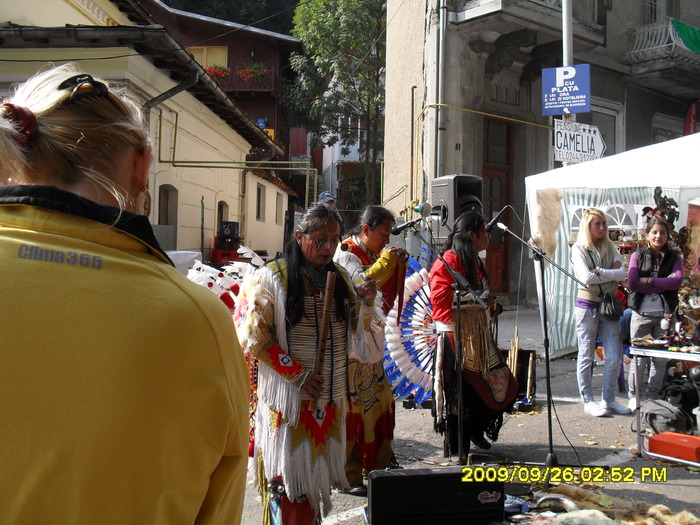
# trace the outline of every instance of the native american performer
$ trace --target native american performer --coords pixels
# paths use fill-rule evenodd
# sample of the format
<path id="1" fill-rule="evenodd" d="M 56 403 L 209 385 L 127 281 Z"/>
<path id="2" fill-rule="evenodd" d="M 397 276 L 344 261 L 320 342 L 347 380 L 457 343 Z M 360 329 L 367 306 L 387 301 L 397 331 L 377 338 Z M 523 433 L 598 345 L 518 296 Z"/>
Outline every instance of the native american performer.
<path id="1" fill-rule="evenodd" d="M 443 247 L 443 258 L 454 270 L 466 278 L 472 291 L 462 298 L 460 315 L 463 355 L 461 366 L 456 365 L 455 331 L 460 328 L 455 326 L 456 316 L 454 278 L 441 260 L 435 261 L 430 271 L 431 298 L 438 336 L 436 383 L 436 431 L 444 434 L 444 456 L 458 454 L 458 373 L 462 372 L 463 420 L 463 449 L 465 454 L 469 452 L 470 442 L 484 449 L 492 447 L 485 436 L 496 442 L 503 420 L 503 410 L 517 397 L 517 384 L 504 363 L 490 330 L 490 320 L 499 314 L 501 309 L 489 292 L 488 279 L 484 266 L 478 255 L 490 243 L 490 234 L 486 231 L 484 218 L 477 212 L 466 212 L 459 216 Z"/>
<path id="2" fill-rule="evenodd" d="M 243 350 L 257 359 L 258 373 L 257 408 L 255 418 L 254 456 L 257 460 L 257 481 L 265 505 L 263 524 L 304 525 L 321 522 L 321 501 L 324 516 L 331 510 L 330 492 L 332 487 L 345 488 L 347 483 L 344 471 L 345 455 L 345 420 L 347 409 L 347 352 L 351 339 L 361 344 L 364 330 L 371 320 L 377 287 L 371 279 L 353 287 L 347 272 L 333 263 L 332 258 L 342 234 L 342 223 L 338 212 L 322 205 L 313 205 L 302 217 L 292 239 L 286 246 L 284 258 L 274 260 L 258 270 L 243 284 L 234 317 Z M 333 300 L 325 301 L 329 272 L 335 274 Z M 327 334 L 320 334 L 323 324 L 330 327 Z M 330 323 L 323 323 L 323 317 L 330 315 Z M 316 359 L 321 348 L 323 360 Z M 316 410 L 309 408 L 317 403 Z"/>
<path id="3" fill-rule="evenodd" d="M 364 351 L 355 345 L 351 346 L 349 364 L 349 410 L 347 422 L 347 457 L 345 470 L 350 487 L 344 492 L 362 496 L 367 494 L 367 489 L 363 482 L 363 476 L 375 469 L 381 469 L 397 466 L 391 447 L 395 422 L 395 409 L 392 389 L 384 373 L 383 362 L 386 315 L 393 306 L 397 295 L 402 299 L 408 253 L 398 248 L 383 249 L 388 243 L 395 220 L 390 211 L 382 207 L 371 205 L 364 210 L 357 225 L 336 252 L 334 261 L 347 269 L 354 281 L 362 282 L 363 278 L 373 278 L 379 288 L 375 305 L 375 314 L 369 328 L 365 333 Z"/>

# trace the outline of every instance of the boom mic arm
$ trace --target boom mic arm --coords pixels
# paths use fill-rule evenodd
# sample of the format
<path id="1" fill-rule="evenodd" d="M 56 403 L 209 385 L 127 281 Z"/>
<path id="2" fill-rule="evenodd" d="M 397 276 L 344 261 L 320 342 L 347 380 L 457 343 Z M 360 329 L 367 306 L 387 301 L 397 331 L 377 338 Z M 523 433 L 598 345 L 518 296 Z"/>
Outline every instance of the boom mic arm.
<path id="1" fill-rule="evenodd" d="M 486 224 L 485 228 L 486 232 L 490 232 L 496 227 L 498 222 L 500 218 L 505 212 L 509 206 L 505 206 L 504 208 L 500 210 L 497 214 L 490 222 Z"/>
<path id="2" fill-rule="evenodd" d="M 422 220 L 430 215 L 432 211 L 432 206 L 427 202 L 419 206 L 414 207 L 414 210 L 420 212 L 421 216 L 416 219 L 411 220 L 399 225 L 394 225 L 391 230 L 391 235 L 398 235 L 406 229 L 411 227 L 418 223 Z"/>
<path id="3" fill-rule="evenodd" d="M 398 235 L 406 229 L 411 227 L 423 220 L 423 216 L 418 218 L 399 225 L 394 225 L 391 230 L 391 235 Z"/>

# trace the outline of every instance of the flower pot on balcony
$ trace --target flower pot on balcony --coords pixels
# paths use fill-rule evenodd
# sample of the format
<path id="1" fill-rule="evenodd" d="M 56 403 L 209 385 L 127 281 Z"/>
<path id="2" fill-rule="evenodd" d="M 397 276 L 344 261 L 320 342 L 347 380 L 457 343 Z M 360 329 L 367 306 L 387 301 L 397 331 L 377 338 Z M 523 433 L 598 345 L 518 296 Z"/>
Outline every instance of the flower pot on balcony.
<path id="1" fill-rule="evenodd" d="M 264 82 L 267 78 L 270 72 L 269 68 L 263 62 L 254 62 L 249 64 L 243 64 L 236 72 L 240 79 L 247 84 L 254 85 Z"/>
<path id="2" fill-rule="evenodd" d="M 218 65 L 214 65 L 206 68 L 206 72 L 219 84 L 224 84 L 228 82 L 230 78 L 231 72 L 230 68 L 223 66 Z"/>
<path id="3" fill-rule="evenodd" d="M 265 159 L 269 156 L 269 152 L 265 149 L 261 148 L 255 148 L 255 150 L 247 153 L 245 158 L 246 162 L 257 162 L 261 161 Z"/>

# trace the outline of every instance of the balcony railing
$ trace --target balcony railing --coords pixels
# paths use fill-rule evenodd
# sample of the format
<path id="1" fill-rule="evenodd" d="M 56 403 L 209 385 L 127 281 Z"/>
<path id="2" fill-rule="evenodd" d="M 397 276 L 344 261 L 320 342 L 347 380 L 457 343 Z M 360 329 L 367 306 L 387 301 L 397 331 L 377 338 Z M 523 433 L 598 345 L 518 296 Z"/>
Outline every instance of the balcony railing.
<path id="1" fill-rule="evenodd" d="M 672 20 L 668 20 L 640 27 L 630 32 L 631 50 L 626 54 L 630 64 L 638 64 L 663 59 L 673 59 L 674 61 L 698 67 L 700 63 L 700 55 L 687 48 L 674 28 Z"/>

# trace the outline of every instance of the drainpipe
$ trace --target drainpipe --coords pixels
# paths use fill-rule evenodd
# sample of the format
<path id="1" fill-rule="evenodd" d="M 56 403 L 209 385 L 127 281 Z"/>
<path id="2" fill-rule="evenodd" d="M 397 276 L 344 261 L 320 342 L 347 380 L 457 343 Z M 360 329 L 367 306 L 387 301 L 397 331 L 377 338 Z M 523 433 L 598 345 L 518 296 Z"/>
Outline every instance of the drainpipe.
<path id="1" fill-rule="evenodd" d="M 202 194 L 200 204 L 200 241 L 202 258 L 204 259 L 204 233 L 205 211 L 205 201 L 204 196 Z"/>
<path id="2" fill-rule="evenodd" d="M 435 145 L 435 170 L 434 177 L 440 177 L 444 171 L 444 160 L 445 124 L 445 110 L 443 106 L 445 97 L 445 73 L 446 69 L 445 65 L 446 45 L 447 7 L 446 0 L 440 0 L 439 7 L 438 57 L 437 64 L 437 101 L 440 106 L 438 106 L 436 142 Z M 423 191 L 427 196 L 427 188 L 424 186 Z"/>
<path id="3" fill-rule="evenodd" d="M 413 200 L 413 195 L 414 187 L 413 189 L 414 166 L 415 130 L 415 90 L 418 88 L 415 85 L 411 87 L 411 108 L 410 117 L 411 121 L 410 136 L 410 181 L 409 200 Z"/>
<path id="4" fill-rule="evenodd" d="M 145 102 L 142 107 L 146 119 L 147 129 L 150 129 L 150 110 L 157 105 L 194 86 L 199 80 L 201 76 L 200 70 L 192 69 L 189 78 L 177 85 L 155 97 Z"/>

